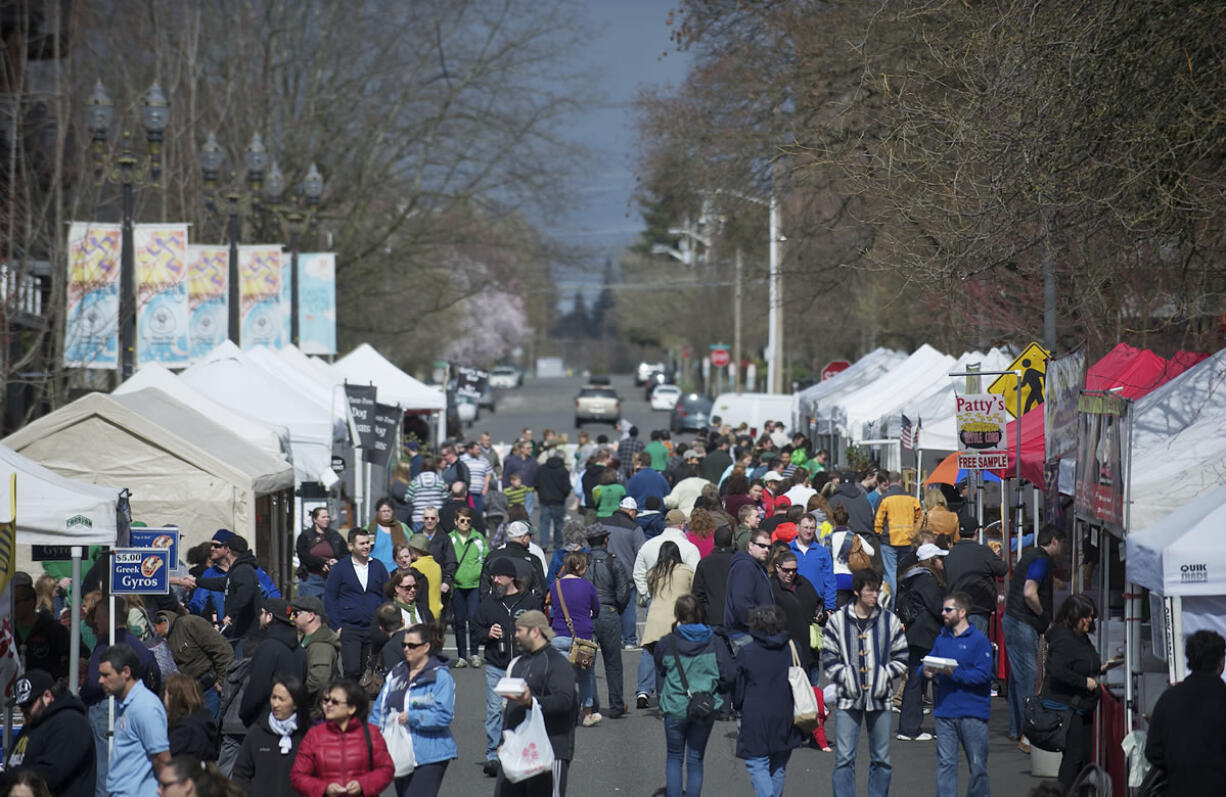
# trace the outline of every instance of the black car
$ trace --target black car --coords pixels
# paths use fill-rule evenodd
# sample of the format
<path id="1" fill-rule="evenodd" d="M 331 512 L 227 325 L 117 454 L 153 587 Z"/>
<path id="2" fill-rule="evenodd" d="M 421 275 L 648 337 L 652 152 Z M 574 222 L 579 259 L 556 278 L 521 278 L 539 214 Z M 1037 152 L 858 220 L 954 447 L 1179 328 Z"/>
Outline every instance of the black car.
<path id="1" fill-rule="evenodd" d="M 687 431 L 698 431 L 706 429 L 709 425 L 713 406 L 713 399 L 703 394 L 691 393 L 684 393 L 678 400 L 670 416 L 670 430 L 674 433 L 681 433 Z"/>

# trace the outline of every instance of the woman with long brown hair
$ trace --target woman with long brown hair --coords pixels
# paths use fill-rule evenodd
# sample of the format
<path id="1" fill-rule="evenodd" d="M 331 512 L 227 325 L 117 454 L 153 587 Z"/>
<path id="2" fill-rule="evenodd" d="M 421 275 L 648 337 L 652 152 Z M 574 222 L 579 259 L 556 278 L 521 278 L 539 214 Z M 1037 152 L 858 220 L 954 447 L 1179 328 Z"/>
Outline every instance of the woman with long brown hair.
<path id="1" fill-rule="evenodd" d="M 220 739 L 217 725 L 205 704 L 202 690 L 197 679 L 182 673 L 173 673 L 166 678 L 163 699 L 167 716 L 167 731 L 171 755 L 189 754 L 203 761 L 214 761 L 218 760 Z"/>
<path id="2" fill-rule="evenodd" d="M 660 547 L 656 564 L 647 573 L 648 590 L 651 601 L 646 620 L 642 642 L 644 648 L 650 650 L 653 644 L 671 631 L 675 613 L 674 604 L 679 597 L 691 593 L 694 570 L 683 562 L 679 547 L 673 541 L 665 541 Z"/>
<path id="3" fill-rule="evenodd" d="M 559 576 L 549 589 L 552 611 L 551 627 L 555 634 L 550 644 L 564 654 L 568 654 L 575 638 L 594 640 L 594 622 L 600 611 L 599 597 L 593 584 L 584 578 L 588 565 L 587 555 L 581 552 L 569 552 L 564 556 Z M 583 715 L 582 723 L 586 728 L 596 724 L 604 718 L 595 709 L 595 679 L 594 664 L 584 669 L 575 668 Z"/>

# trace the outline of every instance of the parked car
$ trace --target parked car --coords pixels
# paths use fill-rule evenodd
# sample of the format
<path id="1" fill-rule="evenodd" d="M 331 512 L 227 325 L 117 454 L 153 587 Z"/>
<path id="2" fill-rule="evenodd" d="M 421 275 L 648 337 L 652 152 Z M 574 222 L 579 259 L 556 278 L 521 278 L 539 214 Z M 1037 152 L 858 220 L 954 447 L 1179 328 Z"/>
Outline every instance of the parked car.
<path id="1" fill-rule="evenodd" d="M 491 369 L 488 382 L 491 387 L 502 389 L 514 389 L 522 386 L 523 382 L 523 375 L 521 371 L 517 366 L 511 365 L 499 365 Z"/>
<path id="2" fill-rule="evenodd" d="M 644 361 L 639 363 L 636 371 L 635 384 L 636 387 L 642 387 L 654 372 L 663 372 L 667 369 L 664 362 L 650 362 Z"/>
<path id="3" fill-rule="evenodd" d="M 653 372 L 648 378 L 644 384 L 644 399 L 650 402 L 651 394 L 658 385 L 668 384 L 669 380 L 664 372 Z"/>
<path id="4" fill-rule="evenodd" d="M 713 403 L 710 397 L 695 393 L 681 395 L 673 408 L 670 418 L 670 430 L 674 433 L 703 430 L 709 427 Z"/>
<path id="5" fill-rule="evenodd" d="M 580 428 L 584 422 L 592 422 L 609 423 L 616 427 L 620 420 L 620 400 L 615 390 L 610 387 L 600 386 L 586 386 L 580 390 L 575 400 L 575 428 Z"/>
<path id="6" fill-rule="evenodd" d="M 479 409 L 485 409 L 492 413 L 496 411 L 494 390 L 488 379 L 486 384 L 477 401 Z"/>
<path id="7" fill-rule="evenodd" d="M 675 385 L 657 384 L 651 392 L 650 397 L 650 405 L 652 410 L 659 410 L 668 411 L 673 409 L 681 395 L 680 388 Z"/>

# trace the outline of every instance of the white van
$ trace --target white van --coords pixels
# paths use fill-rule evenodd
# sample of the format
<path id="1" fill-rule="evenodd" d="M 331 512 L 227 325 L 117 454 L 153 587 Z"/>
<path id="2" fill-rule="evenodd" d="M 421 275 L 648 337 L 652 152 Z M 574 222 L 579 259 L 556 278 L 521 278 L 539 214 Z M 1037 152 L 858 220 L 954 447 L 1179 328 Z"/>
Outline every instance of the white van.
<path id="1" fill-rule="evenodd" d="M 711 412 L 712 416 L 719 416 L 721 425 L 726 423 L 735 429 L 743 422 L 747 424 L 755 437 L 761 432 L 765 421 L 770 420 L 780 422 L 787 426 L 791 425 L 794 398 L 792 394 L 750 393 L 724 393 L 716 397 Z"/>

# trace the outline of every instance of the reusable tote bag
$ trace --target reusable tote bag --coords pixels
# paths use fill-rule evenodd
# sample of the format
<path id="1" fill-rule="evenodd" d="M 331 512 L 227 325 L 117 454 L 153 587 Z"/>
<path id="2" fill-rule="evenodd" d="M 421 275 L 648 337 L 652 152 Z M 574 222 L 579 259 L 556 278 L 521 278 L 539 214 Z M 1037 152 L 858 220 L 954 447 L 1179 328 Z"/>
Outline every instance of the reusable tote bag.
<path id="1" fill-rule="evenodd" d="M 817 726 L 819 721 L 819 711 L 815 694 L 806 672 L 802 666 L 794 643 L 789 641 L 792 659 L 792 664 L 788 669 L 788 679 L 792 694 L 794 706 L 794 724 L 807 734 L 812 732 Z"/>
<path id="2" fill-rule="evenodd" d="M 498 753 L 504 777 L 512 783 L 517 783 L 550 771 L 554 760 L 554 755 L 545 725 L 539 702 L 534 697 L 528 716 L 513 730 L 504 731 L 504 739 Z"/>
<path id="3" fill-rule="evenodd" d="M 407 725 L 399 722 L 399 712 L 387 712 L 384 717 L 382 731 L 389 754 L 393 762 L 395 770 L 395 777 L 405 777 L 413 773 L 415 766 L 415 755 L 411 735 Z M 406 687 L 403 710 L 408 714 L 410 690 Z"/>

